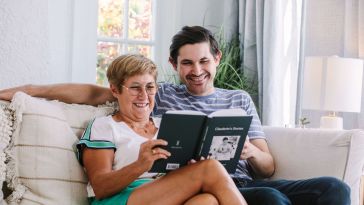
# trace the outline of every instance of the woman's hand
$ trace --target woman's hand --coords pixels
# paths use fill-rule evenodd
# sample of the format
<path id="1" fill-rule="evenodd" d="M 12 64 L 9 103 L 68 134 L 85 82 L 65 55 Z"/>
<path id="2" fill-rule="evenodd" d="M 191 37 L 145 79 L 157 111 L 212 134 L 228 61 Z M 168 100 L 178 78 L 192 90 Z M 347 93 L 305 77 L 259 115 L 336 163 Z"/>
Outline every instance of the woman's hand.
<path id="1" fill-rule="evenodd" d="M 151 168 L 155 160 L 162 159 L 166 159 L 172 154 L 166 150 L 161 148 L 160 146 L 166 146 L 167 142 L 163 140 L 159 139 L 155 139 L 157 140 L 149 140 L 141 144 L 139 152 L 138 160 L 137 160 L 140 164 L 140 165 L 145 167 L 145 170 L 149 171 Z"/>

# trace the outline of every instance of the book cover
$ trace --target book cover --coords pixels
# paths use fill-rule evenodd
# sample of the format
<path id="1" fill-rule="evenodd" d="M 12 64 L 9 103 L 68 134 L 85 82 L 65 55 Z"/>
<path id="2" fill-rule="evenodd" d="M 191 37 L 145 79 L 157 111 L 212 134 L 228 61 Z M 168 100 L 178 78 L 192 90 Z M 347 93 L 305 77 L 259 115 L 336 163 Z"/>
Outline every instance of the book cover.
<path id="1" fill-rule="evenodd" d="M 221 162 L 229 173 L 234 173 L 252 120 L 252 116 L 245 116 L 245 112 L 241 109 L 227 109 L 225 110 L 220 110 L 209 115 L 208 116 L 200 112 L 194 111 L 174 111 L 166 112 L 162 117 L 161 123 L 159 128 L 158 139 L 163 139 L 168 141 L 168 145 L 164 148 L 171 152 L 171 156 L 167 159 L 156 160 L 149 172 L 154 172 L 163 173 L 177 169 L 188 164 L 191 159 L 200 159 L 200 157 L 215 159 Z"/>

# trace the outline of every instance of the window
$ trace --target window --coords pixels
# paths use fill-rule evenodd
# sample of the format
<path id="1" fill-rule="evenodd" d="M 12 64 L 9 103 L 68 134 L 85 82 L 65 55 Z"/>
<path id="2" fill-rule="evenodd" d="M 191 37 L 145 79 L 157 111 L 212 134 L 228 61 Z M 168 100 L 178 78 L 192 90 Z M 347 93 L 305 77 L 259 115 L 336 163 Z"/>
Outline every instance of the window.
<path id="1" fill-rule="evenodd" d="M 114 58 L 122 54 L 129 53 L 140 53 L 152 59 L 155 45 L 153 35 L 155 10 L 153 5 L 155 1 L 151 0 L 98 0 L 98 15 L 97 38 L 97 70 L 96 83 L 100 85 L 107 85 L 106 71 L 108 66 Z"/>

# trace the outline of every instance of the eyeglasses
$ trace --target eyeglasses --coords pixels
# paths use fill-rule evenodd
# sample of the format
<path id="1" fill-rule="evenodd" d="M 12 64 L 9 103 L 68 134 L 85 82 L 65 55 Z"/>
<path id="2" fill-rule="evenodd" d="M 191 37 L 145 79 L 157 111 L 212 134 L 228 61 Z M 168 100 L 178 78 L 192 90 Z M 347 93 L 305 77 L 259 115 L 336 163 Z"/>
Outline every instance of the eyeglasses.
<path id="1" fill-rule="evenodd" d="M 121 86 L 125 88 L 131 96 L 137 96 L 139 95 L 145 90 L 148 95 L 155 95 L 158 89 L 158 85 L 155 83 L 151 84 L 147 84 L 146 87 L 145 85 L 143 90 L 143 86 L 138 86 L 138 85 L 127 87 L 123 85 Z"/>

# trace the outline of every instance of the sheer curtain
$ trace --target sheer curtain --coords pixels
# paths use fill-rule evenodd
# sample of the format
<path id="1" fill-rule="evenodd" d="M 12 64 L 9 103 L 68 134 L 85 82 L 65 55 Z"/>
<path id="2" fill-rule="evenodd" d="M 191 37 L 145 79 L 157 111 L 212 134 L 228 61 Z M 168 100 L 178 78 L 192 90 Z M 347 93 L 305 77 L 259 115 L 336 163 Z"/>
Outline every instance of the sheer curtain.
<path id="1" fill-rule="evenodd" d="M 344 56 L 347 57 L 359 58 L 364 60 L 364 0 L 345 0 L 345 18 L 344 29 L 345 33 L 344 44 Z M 364 85 L 362 88 L 361 113 L 357 114 L 344 114 L 344 121 L 347 128 L 359 128 L 364 129 Z"/>
<path id="2" fill-rule="evenodd" d="M 300 42 L 302 15 L 302 0 L 278 0 L 274 1 L 254 0 L 225 0 L 225 15 L 224 26 L 229 36 L 233 33 L 239 33 L 243 50 L 242 54 L 244 73 L 252 80 L 259 84 L 258 106 L 263 125 L 269 125 L 282 126 L 286 124 L 295 124 L 295 119 L 296 103 L 300 47 Z"/>
<path id="3" fill-rule="evenodd" d="M 364 0 L 307 0 L 307 11 L 305 41 L 305 56 L 324 56 L 337 55 L 343 57 L 357 58 L 364 59 Z M 364 89 L 363 87 L 361 113 L 339 113 L 344 119 L 344 129 L 364 128 Z M 302 116 L 305 116 L 309 118 L 311 122 L 310 127 L 319 127 L 319 121 L 321 116 L 326 114 L 325 112 L 302 110 Z"/>

